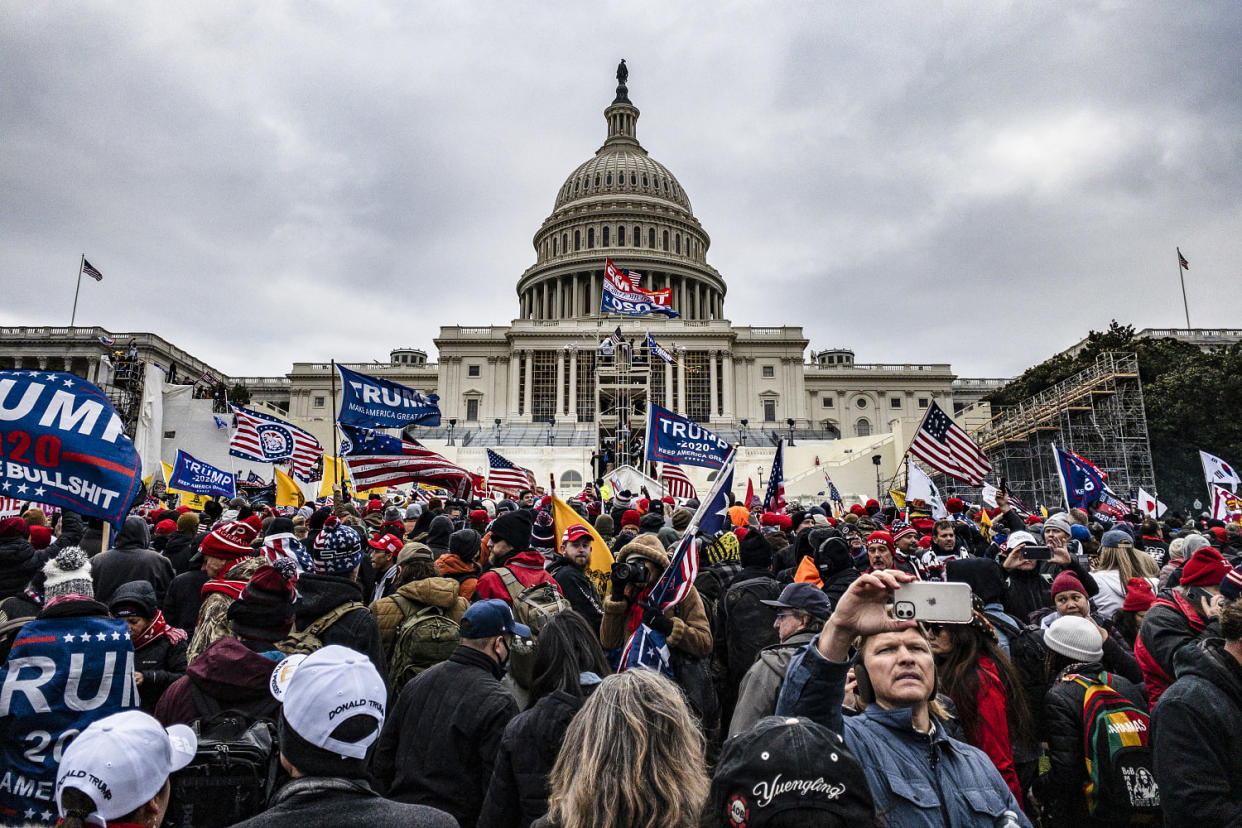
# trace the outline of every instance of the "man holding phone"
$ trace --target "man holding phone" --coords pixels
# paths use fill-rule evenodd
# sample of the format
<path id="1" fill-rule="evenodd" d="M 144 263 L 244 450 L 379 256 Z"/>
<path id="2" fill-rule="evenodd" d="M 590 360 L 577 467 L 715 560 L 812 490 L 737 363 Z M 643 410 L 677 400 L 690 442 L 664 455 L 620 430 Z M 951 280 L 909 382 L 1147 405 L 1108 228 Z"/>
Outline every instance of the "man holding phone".
<path id="1" fill-rule="evenodd" d="M 1005 612 L 1026 623 L 1033 613 L 1053 606 L 1050 584 L 1061 571 L 1072 571 L 1083 585 L 1089 598 L 1098 592 L 1098 585 L 1088 572 L 1077 562 L 1073 560 L 1063 543 L 1059 548 L 1040 545 L 1031 533 L 1024 530 L 1010 533 L 1003 551 L 1002 565 L 1007 577 L 1007 588 L 1004 603 Z"/>
<path id="2" fill-rule="evenodd" d="M 936 697 L 935 663 L 927 637 L 915 622 L 897 620 L 889 613 L 888 602 L 901 585 L 915 580 L 913 575 L 889 569 L 862 575 L 844 593 L 822 631 L 792 662 L 776 708 L 779 716 L 805 716 L 843 734 L 847 745 L 861 761 L 878 812 L 887 814 L 892 824 L 969 826 L 1000 823 L 1007 818 L 1018 826 L 1031 826 L 1002 777 L 985 753 L 946 735 Z M 844 719 L 842 708 L 851 644 L 857 636 L 859 641 L 853 663 L 860 698 L 866 705 L 862 714 Z"/>

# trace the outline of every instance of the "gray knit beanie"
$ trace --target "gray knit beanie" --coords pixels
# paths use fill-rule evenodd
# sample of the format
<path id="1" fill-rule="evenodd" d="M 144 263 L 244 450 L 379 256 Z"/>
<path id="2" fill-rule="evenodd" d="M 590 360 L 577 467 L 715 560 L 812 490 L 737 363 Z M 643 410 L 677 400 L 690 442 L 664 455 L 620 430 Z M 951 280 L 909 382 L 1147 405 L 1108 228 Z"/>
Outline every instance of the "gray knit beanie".
<path id="1" fill-rule="evenodd" d="M 1086 663 L 1099 662 L 1103 656 L 1103 644 L 1099 629 L 1091 620 L 1077 616 L 1062 616 L 1052 623 L 1044 633 L 1044 643 L 1050 650 L 1078 662 Z"/>

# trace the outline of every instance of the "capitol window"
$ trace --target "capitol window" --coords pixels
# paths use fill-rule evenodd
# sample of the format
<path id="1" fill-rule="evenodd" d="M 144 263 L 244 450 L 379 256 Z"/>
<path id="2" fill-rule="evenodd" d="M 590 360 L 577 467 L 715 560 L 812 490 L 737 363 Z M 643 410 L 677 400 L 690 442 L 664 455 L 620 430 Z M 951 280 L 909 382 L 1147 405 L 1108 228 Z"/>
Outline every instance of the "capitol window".
<path id="1" fill-rule="evenodd" d="M 928 408 L 929 404 L 928 398 L 918 398 L 918 405 L 920 409 L 924 409 Z"/>
<path id="2" fill-rule="evenodd" d="M 675 237 L 675 252 L 679 254 L 681 253 L 681 238 L 679 233 Z"/>
<path id="3" fill-rule="evenodd" d="M 831 397 L 824 397 L 822 400 L 822 406 L 825 408 L 834 408 L 834 399 Z"/>
<path id="4" fill-rule="evenodd" d="M 866 398 L 859 397 L 855 401 L 855 407 L 861 409 L 865 409 L 867 406 L 867 402 Z"/>
<path id="5" fill-rule="evenodd" d="M 602 246 L 607 247 L 610 245 L 610 227 L 604 226 L 602 229 Z"/>
<path id="6" fill-rule="evenodd" d="M 326 398 L 321 395 L 314 395 L 312 403 L 313 407 L 317 408 L 321 408 L 325 407 Z"/>
<path id="7" fill-rule="evenodd" d="M 894 409 L 899 409 L 903 406 L 900 397 L 891 397 L 890 400 L 890 407 Z"/>
<path id="8" fill-rule="evenodd" d="M 856 423 L 856 435 L 860 437 L 867 437 L 871 435 L 871 422 L 865 418 L 859 418 Z"/>
<path id="9" fill-rule="evenodd" d="M 467 367 L 467 373 L 468 377 L 480 377 L 480 366 L 472 364 Z"/>
<path id="10" fill-rule="evenodd" d="M 644 174 L 642 181 L 644 187 L 648 187 L 648 178 L 646 174 Z"/>
<path id="11" fill-rule="evenodd" d="M 587 235 L 587 248 L 594 248 L 595 244 L 595 235 L 594 228 L 588 228 Z"/>
<path id="12" fill-rule="evenodd" d="M 612 184 L 612 176 L 611 172 L 606 175 L 606 182 L 605 182 L 607 186 L 611 186 Z"/>
<path id="13" fill-rule="evenodd" d="M 662 239 L 663 243 L 662 246 L 664 251 L 669 251 L 670 243 L 669 232 L 666 230 L 664 230 Z"/>
<path id="14" fill-rule="evenodd" d="M 630 178 L 630 182 L 631 186 L 637 186 L 637 178 L 635 173 L 631 173 Z"/>
<path id="15" fill-rule="evenodd" d="M 594 179 L 594 185 L 597 189 L 600 185 L 600 178 L 598 174 L 597 174 Z"/>
<path id="16" fill-rule="evenodd" d="M 775 370 L 774 366 L 770 365 L 762 366 L 762 378 L 774 378 L 775 374 Z"/>
<path id="17" fill-rule="evenodd" d="M 625 231 L 625 227 L 622 225 L 617 227 L 617 242 L 618 246 L 625 246 L 625 240 L 626 236 Z"/>
<path id="18" fill-rule="evenodd" d="M 633 244 L 636 248 L 641 246 L 641 230 L 639 226 L 634 226 L 632 238 L 633 238 Z"/>
<path id="19" fill-rule="evenodd" d="M 576 251 L 580 250 L 581 240 L 580 230 L 575 230 L 574 237 L 574 250 Z"/>
<path id="20" fill-rule="evenodd" d="M 654 227 L 648 230 L 648 247 L 654 249 L 656 246 L 656 239 Z"/>

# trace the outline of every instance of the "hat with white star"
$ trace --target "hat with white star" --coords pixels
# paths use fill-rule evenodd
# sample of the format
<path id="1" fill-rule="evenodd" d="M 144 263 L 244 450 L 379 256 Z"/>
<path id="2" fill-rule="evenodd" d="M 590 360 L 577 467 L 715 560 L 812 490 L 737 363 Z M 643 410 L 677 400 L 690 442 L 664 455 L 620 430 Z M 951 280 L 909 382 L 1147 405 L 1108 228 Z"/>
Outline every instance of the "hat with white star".
<path id="1" fill-rule="evenodd" d="M 55 598 L 68 595 L 79 595 L 94 598 L 94 589 L 90 572 L 91 568 L 88 554 L 78 546 L 64 548 L 51 560 L 44 565 L 43 571 L 46 577 L 43 590 L 45 604 Z"/>

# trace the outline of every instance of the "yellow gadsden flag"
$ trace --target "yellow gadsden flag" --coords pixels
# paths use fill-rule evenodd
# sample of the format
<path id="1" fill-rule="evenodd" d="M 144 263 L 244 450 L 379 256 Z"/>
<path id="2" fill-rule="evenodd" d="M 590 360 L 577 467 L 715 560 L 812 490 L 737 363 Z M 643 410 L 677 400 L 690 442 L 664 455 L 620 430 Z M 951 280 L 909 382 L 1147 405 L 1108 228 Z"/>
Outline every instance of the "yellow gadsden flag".
<path id="1" fill-rule="evenodd" d="M 192 510 L 201 512 L 205 507 L 206 503 L 212 500 L 212 497 L 205 495 L 200 495 L 186 491 L 167 487 L 167 492 L 179 495 L 180 501 L 180 505 L 186 506 Z M 170 482 L 173 470 L 172 465 L 165 462 L 161 462 L 164 478 L 166 485 Z"/>
<path id="2" fill-rule="evenodd" d="M 601 595 L 607 595 L 610 588 L 611 570 L 614 560 L 613 556 L 607 545 L 589 521 L 583 518 L 566 503 L 553 494 L 552 499 L 555 539 L 558 552 L 563 534 L 568 527 L 577 524 L 585 526 L 592 536 L 592 550 L 586 573 L 595 583 Z"/>
<path id="3" fill-rule="evenodd" d="M 318 492 L 317 497 L 329 497 L 333 495 L 333 487 L 339 482 L 337 477 L 342 477 L 348 482 L 348 473 L 343 460 L 338 457 L 324 454 L 322 458 L 322 478 Z"/>
<path id="4" fill-rule="evenodd" d="M 296 481 L 282 470 L 279 466 L 273 465 L 276 492 L 275 497 L 275 506 L 283 506 L 300 507 L 305 505 L 305 497 Z"/>

